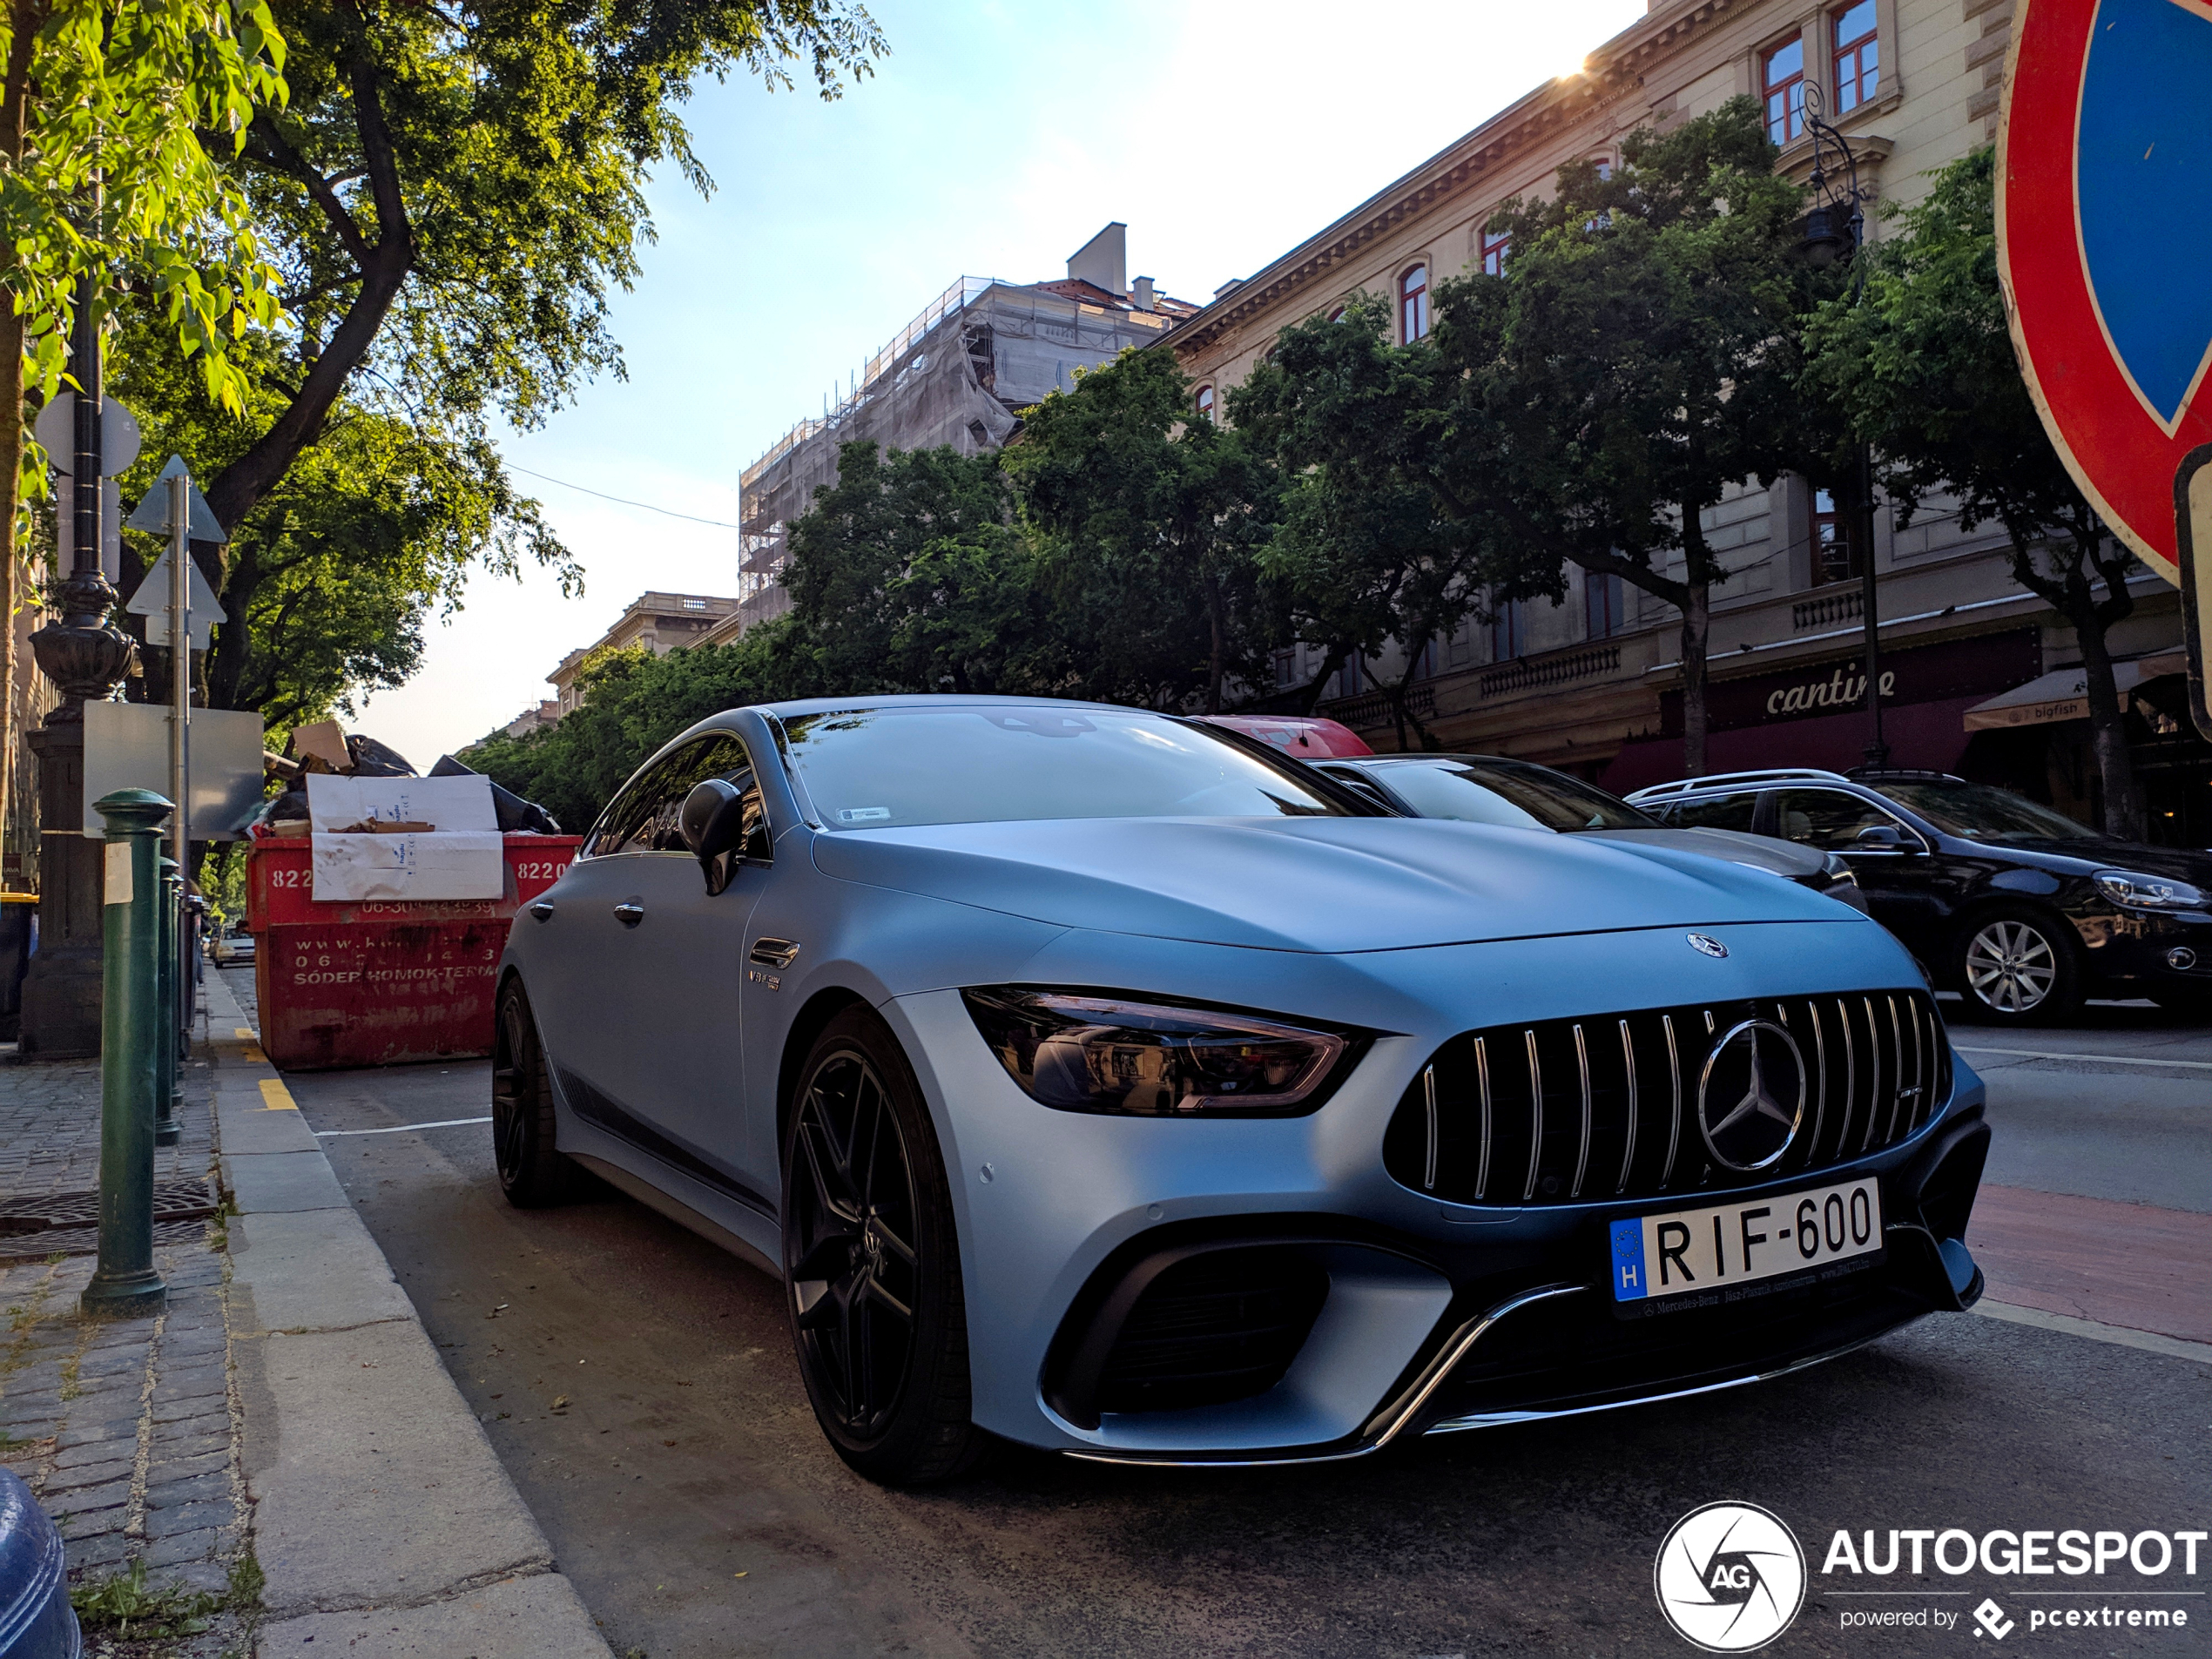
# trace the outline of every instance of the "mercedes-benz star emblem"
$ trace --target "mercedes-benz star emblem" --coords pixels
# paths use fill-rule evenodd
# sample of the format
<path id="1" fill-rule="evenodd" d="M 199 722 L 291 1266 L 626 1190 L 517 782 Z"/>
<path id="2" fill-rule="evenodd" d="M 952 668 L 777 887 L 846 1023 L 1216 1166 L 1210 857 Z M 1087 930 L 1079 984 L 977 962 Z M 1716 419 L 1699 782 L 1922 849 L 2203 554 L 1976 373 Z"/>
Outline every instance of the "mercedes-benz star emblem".
<path id="1" fill-rule="evenodd" d="M 1728 957 L 1729 952 L 1727 946 L 1719 941 L 1705 934 L 1693 932 L 1686 935 L 1687 941 L 1692 948 L 1707 956 L 1717 959 Z"/>
<path id="2" fill-rule="evenodd" d="M 1770 1167 L 1785 1154 L 1804 1120 L 1808 1081 L 1801 1051 L 1787 1029 L 1766 1020 L 1750 1019 L 1734 1025 L 1716 1040 L 1705 1060 L 1697 1097 L 1698 1123 L 1704 1143 L 1716 1163 L 1732 1171 L 1749 1172 Z"/>

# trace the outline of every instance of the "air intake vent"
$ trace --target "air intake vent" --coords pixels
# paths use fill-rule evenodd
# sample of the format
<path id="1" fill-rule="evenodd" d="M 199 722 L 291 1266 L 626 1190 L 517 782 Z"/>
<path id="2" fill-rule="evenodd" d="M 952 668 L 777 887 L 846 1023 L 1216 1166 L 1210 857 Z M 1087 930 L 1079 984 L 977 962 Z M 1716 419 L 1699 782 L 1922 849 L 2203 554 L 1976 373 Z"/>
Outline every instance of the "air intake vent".
<path id="1" fill-rule="evenodd" d="M 1951 1091 L 1948 1039 L 1931 998 L 1918 989 L 1692 1005 L 1487 1028 L 1456 1035 L 1440 1049 L 1405 1094 L 1385 1138 L 1385 1166 L 1399 1184 L 1453 1203 L 1524 1206 L 1727 1190 L 1829 1166 L 1903 1141 L 1927 1122 Z M 1724 1140 L 1718 1157 L 1699 1122 L 1700 1088 L 1711 1072 L 1715 1125 L 1749 1090 L 1752 1055 L 1762 1064 L 1765 1099 L 1796 1120 L 1793 1132 L 1772 1112 L 1769 1142 L 1744 1147 Z"/>
<path id="2" fill-rule="evenodd" d="M 1211 1252 L 1170 1266 L 1147 1286 L 1115 1340 L 1096 1387 L 1096 1409 L 1114 1413 L 1186 1409 L 1249 1398 L 1265 1392 L 1282 1379 L 1309 1333 L 1328 1291 L 1328 1272 L 1309 1256 L 1285 1248 L 1258 1248 Z"/>

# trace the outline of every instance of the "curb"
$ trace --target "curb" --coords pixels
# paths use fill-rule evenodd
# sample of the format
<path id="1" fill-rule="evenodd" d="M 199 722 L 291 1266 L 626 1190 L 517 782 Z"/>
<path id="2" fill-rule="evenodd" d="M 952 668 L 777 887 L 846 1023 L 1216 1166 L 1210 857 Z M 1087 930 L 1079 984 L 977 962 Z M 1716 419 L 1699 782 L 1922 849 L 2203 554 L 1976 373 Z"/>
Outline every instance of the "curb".
<path id="1" fill-rule="evenodd" d="M 228 1334 L 244 1413 L 243 1460 L 255 1551 L 266 1580 L 259 1653 L 283 1656 L 339 1647 L 361 1659 L 610 1659 L 610 1650 L 446 1369 L 379 1247 L 357 1215 L 219 970 L 208 971 L 203 987 L 222 1185 L 236 1211 L 229 1221 Z"/>

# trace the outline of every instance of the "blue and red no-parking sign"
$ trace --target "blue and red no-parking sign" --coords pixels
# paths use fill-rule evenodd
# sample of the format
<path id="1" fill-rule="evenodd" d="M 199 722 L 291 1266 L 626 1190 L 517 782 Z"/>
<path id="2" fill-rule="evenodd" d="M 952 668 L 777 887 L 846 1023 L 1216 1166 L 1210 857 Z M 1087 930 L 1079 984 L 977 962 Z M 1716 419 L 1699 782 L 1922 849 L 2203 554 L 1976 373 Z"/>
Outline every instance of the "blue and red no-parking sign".
<path id="1" fill-rule="evenodd" d="M 2212 131 L 2212 0 L 2020 0 L 2007 77 L 1998 170 L 1998 249 L 2015 347 L 2035 401 L 2065 464 L 2113 530 L 2191 599 L 2190 644 L 2201 704 L 2212 590 L 2197 604 L 2198 577 L 2212 565 L 2212 204 L 2204 143 Z"/>

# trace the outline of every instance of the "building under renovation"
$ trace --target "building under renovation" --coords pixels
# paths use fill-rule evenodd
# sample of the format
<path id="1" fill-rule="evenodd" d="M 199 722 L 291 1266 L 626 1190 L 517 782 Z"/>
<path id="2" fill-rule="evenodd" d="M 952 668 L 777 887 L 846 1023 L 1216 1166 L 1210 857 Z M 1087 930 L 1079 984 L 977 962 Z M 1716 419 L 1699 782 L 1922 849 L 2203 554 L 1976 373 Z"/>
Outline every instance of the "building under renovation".
<path id="1" fill-rule="evenodd" d="M 965 276 L 937 297 L 868 362 L 821 419 L 803 420 L 743 473 L 741 480 L 742 557 L 739 607 L 701 643 L 720 643 L 789 607 L 779 578 L 786 557 L 786 527 L 810 508 L 817 488 L 835 483 L 840 445 L 860 439 L 902 452 L 950 445 L 965 455 L 998 448 L 1020 427 L 1020 411 L 1071 385 L 1074 370 L 1109 361 L 1125 347 L 1152 344 L 1198 307 L 1156 293 L 1150 278 L 1126 279 L 1126 226 L 1110 223 L 1067 261 L 1066 279 L 1028 285 Z"/>

